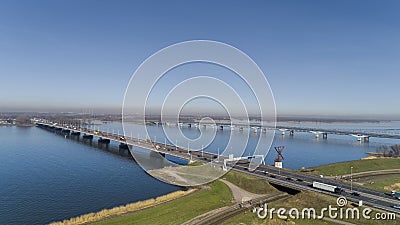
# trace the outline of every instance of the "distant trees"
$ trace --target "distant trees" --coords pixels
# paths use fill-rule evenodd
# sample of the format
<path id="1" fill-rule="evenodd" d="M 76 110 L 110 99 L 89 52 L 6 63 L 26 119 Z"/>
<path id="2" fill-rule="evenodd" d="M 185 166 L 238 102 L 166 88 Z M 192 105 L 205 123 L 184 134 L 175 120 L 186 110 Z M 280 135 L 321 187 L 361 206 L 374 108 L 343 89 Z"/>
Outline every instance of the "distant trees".
<path id="1" fill-rule="evenodd" d="M 400 145 L 396 144 L 397 145 L 392 145 L 391 147 L 391 151 L 392 151 L 394 156 L 400 156 Z"/>
<path id="2" fill-rule="evenodd" d="M 15 120 L 17 126 L 18 125 L 30 125 L 31 123 L 30 117 L 25 115 L 20 115 L 18 116 L 17 116 Z"/>
<path id="3" fill-rule="evenodd" d="M 376 152 L 381 154 L 384 157 L 400 157 L 400 145 L 396 144 L 391 146 L 383 145 L 377 148 Z"/>

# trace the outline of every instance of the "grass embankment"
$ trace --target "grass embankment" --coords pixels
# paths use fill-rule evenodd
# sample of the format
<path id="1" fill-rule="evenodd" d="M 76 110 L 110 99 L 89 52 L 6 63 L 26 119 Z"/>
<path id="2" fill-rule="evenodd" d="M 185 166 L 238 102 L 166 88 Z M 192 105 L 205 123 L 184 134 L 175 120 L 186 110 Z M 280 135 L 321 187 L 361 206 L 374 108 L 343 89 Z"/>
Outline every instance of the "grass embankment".
<path id="1" fill-rule="evenodd" d="M 352 172 L 355 173 L 371 171 L 387 170 L 392 169 L 400 169 L 400 158 L 376 158 L 374 159 L 367 159 L 352 161 L 336 163 L 326 165 L 303 170 L 305 172 L 317 175 L 332 176 L 336 176 L 349 175 L 351 171 L 350 167 L 353 167 Z M 400 174 L 382 174 L 380 175 L 373 175 L 366 177 L 357 178 L 357 175 L 354 175 L 354 185 L 362 186 L 368 188 L 379 191 L 384 192 L 396 191 L 400 191 Z"/>
<path id="2" fill-rule="evenodd" d="M 307 169 L 304 171 L 318 175 L 333 176 L 338 176 L 343 175 L 350 174 L 351 170 L 350 167 L 353 167 L 352 172 L 355 173 L 360 172 L 380 170 L 395 169 L 400 169 L 400 158 L 378 158 L 374 159 L 359 160 L 344 162 L 335 163 Z"/>
<path id="3" fill-rule="evenodd" d="M 304 208 L 308 208 L 312 207 L 316 209 L 317 214 L 315 215 L 320 215 L 321 209 L 330 206 L 337 207 L 336 198 L 312 192 L 302 192 L 296 195 L 295 195 L 288 199 L 278 201 L 268 204 L 268 209 L 275 208 L 277 209 L 282 207 L 288 210 L 292 208 L 297 208 L 300 212 Z M 284 225 L 291 224 L 306 225 L 323 224 L 332 225 L 337 223 L 331 221 L 327 221 L 319 219 L 301 219 L 301 217 L 298 219 L 290 219 L 285 220 L 279 219 L 275 213 L 272 220 L 269 218 L 269 214 L 266 219 L 259 219 L 256 214 L 248 210 L 245 214 L 241 214 L 226 221 L 222 224 L 229 225 L 234 225 L 238 224 L 247 225 L 261 224 L 276 225 Z M 368 225 L 375 225 L 377 221 L 372 219 L 373 218 L 375 217 L 376 212 L 374 211 L 370 214 L 372 218 L 369 220 L 361 218 L 363 208 L 360 208 L 360 220 L 355 219 L 355 220 L 350 219 L 344 220 L 353 224 Z M 383 221 L 379 221 L 379 224 L 388 225 L 393 225 L 398 224 L 399 220 Z M 324 213 L 325 217 L 328 218 L 328 214 Z M 348 205 L 347 207 L 353 207 Z"/>
<path id="4" fill-rule="evenodd" d="M 400 175 L 396 174 L 392 174 L 388 175 L 384 175 L 365 177 L 361 178 L 357 180 L 356 179 L 357 184 L 361 184 L 365 187 L 371 189 L 382 192 L 388 192 L 395 191 L 400 192 Z"/>
<path id="5" fill-rule="evenodd" d="M 268 194 L 276 192 L 277 190 L 266 181 L 266 179 L 234 171 L 230 170 L 227 174 L 225 174 L 222 178 L 249 192 L 257 194 Z"/>
<path id="6" fill-rule="evenodd" d="M 161 205 L 141 211 L 125 215 L 94 223 L 95 224 L 102 224 L 111 225 L 116 224 L 120 225 L 127 224 L 180 224 L 188 220 L 211 210 L 232 204 L 232 194 L 228 187 L 220 181 L 216 181 L 209 184 L 210 189 L 203 189 L 195 193 Z"/>
<path id="7" fill-rule="evenodd" d="M 60 222 L 54 222 L 49 225 L 68 225 L 83 224 L 97 221 L 125 214 L 130 213 L 159 205 L 182 197 L 190 194 L 196 191 L 196 189 L 191 189 L 187 191 L 178 191 L 167 194 L 159 197 L 128 204 L 124 206 L 115 207 L 111 209 L 105 209 L 101 211 L 94 213 L 90 213 L 86 214 Z"/>
<path id="8" fill-rule="evenodd" d="M 61 222 L 53 223 L 54 224 L 136 224 L 177 224 L 185 222 L 197 216 L 212 210 L 225 206 L 232 205 L 232 194 L 230 190 L 226 185 L 219 181 L 214 181 L 208 185 L 210 188 L 204 188 L 188 196 L 189 192 L 180 191 L 156 198 L 138 202 L 110 209 L 106 209 L 96 213 L 91 213 L 87 214 Z M 264 179 L 253 176 L 230 171 L 223 178 L 248 191 L 257 194 L 272 193 L 278 191 L 269 184 Z M 203 165 L 194 163 L 190 166 L 194 166 Z"/>

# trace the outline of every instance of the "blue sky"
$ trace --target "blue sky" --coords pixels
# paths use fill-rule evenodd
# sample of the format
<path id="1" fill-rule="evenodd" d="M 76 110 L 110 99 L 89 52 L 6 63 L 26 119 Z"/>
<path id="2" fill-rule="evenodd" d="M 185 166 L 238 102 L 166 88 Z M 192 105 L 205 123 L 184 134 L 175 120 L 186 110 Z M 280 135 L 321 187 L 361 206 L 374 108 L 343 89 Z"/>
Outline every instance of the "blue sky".
<path id="1" fill-rule="evenodd" d="M 272 88 L 276 100 L 278 115 L 316 115 L 335 116 L 400 117 L 399 91 L 400 77 L 400 1 L 316 1 L 137 1 L 1 1 L 0 3 L 0 111 L 80 111 L 92 109 L 96 112 L 111 111 L 120 111 L 124 92 L 131 75 L 142 61 L 158 50 L 174 43 L 196 39 L 206 39 L 224 42 L 240 49 L 249 55 L 263 70 Z"/>

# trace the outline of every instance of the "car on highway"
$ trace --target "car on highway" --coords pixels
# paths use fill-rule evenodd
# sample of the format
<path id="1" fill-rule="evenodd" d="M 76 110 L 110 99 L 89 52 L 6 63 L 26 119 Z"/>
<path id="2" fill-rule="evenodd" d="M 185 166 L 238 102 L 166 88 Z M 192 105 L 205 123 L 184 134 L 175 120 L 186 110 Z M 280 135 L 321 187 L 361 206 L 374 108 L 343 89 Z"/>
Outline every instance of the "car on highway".
<path id="1" fill-rule="evenodd" d="M 360 194 L 356 192 L 351 192 L 350 194 L 357 197 L 361 195 Z"/>
<path id="2" fill-rule="evenodd" d="M 400 209 L 400 205 L 398 204 L 396 205 L 391 206 L 396 209 Z"/>

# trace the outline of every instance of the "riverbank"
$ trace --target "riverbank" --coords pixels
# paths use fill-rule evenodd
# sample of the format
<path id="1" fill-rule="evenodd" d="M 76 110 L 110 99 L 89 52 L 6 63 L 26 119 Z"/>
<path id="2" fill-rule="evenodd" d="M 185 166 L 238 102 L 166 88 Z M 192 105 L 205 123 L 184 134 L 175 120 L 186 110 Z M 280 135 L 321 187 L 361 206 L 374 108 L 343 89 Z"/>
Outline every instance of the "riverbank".
<path id="1" fill-rule="evenodd" d="M 171 224 L 181 224 L 197 216 L 215 209 L 232 205 L 232 194 L 227 186 L 223 183 L 219 181 L 214 181 L 205 187 L 194 193 L 175 200 L 173 201 L 140 211 L 123 215 L 116 217 L 100 221 L 92 224 L 106 225 L 137 224 L 158 224 L 162 225 Z"/>
<path id="2" fill-rule="evenodd" d="M 340 176 L 347 175 L 351 173 L 355 173 L 362 172 L 382 170 L 396 169 L 400 169 L 400 158 L 372 158 L 368 159 L 357 160 L 344 162 L 342 162 L 329 164 L 321 166 L 304 169 L 300 170 L 300 172 L 311 173 L 315 175 L 332 176 Z"/>
<path id="3" fill-rule="evenodd" d="M 178 191 L 167 194 L 159 197 L 133 203 L 122 206 L 116 207 L 109 209 L 105 209 L 101 211 L 93 213 L 86 214 L 66 220 L 59 222 L 54 222 L 49 225 L 71 225 L 86 224 L 112 218 L 126 214 L 135 212 L 157 206 L 183 197 L 191 194 L 199 190 L 197 189 L 190 189 L 186 191 Z"/>
<path id="4" fill-rule="evenodd" d="M 235 203 L 233 194 L 231 190 L 227 185 L 220 181 L 214 181 L 209 184 L 190 190 L 196 190 L 189 193 L 186 190 L 185 194 L 178 195 L 174 198 L 173 193 L 153 199 L 147 200 L 118 207 L 111 209 L 106 209 L 96 213 L 91 213 L 60 222 L 52 223 L 52 225 L 66 225 L 89 224 L 132 224 L 132 220 L 139 224 L 175 224 L 185 222 L 195 217 L 216 209 L 223 207 L 230 206 Z M 244 190 L 258 195 L 276 193 L 278 190 L 273 187 L 263 179 L 258 177 L 242 174 L 234 171 L 230 171 L 220 179 L 225 180 Z M 168 199 L 164 201 L 157 201 L 157 199 Z M 167 196 L 173 196 L 171 199 Z"/>
<path id="5" fill-rule="evenodd" d="M 205 213 L 215 210 L 219 208 L 229 206 L 233 204 L 233 195 L 227 185 L 220 181 L 215 181 L 198 189 L 192 193 L 186 194 L 176 198 L 171 198 L 167 201 L 161 201 L 155 204 L 153 200 L 129 204 L 133 206 L 133 210 L 127 210 L 123 207 L 118 207 L 114 209 L 104 210 L 97 213 L 92 213 L 55 224 L 103 224 L 107 225 L 111 224 L 132 224 L 132 222 L 139 224 L 180 224 Z M 359 169 L 353 172 L 397 168 L 400 164 L 400 159 L 381 159 L 360 160 L 330 164 L 313 168 L 312 174 L 322 174 L 327 175 L 335 173 L 343 175 L 347 174 L 346 167 L 352 166 Z M 228 181 L 237 186 L 252 193 L 258 194 L 273 193 L 278 191 L 273 187 L 264 179 L 257 177 L 232 171 L 220 178 Z M 291 198 L 291 200 L 279 203 L 271 203 L 271 206 L 287 207 L 307 206 L 316 206 L 317 208 L 323 203 L 327 205 L 335 200 L 331 197 L 310 192 L 305 192 Z M 253 214 L 247 212 L 244 214 L 239 215 L 227 222 L 227 224 L 236 224 L 240 222 L 244 224 L 260 224 L 264 222 L 256 218 Z M 296 224 L 309 224 L 313 222 L 312 220 L 296 220 Z M 289 221 L 275 220 L 270 224 L 279 224 L 288 222 Z M 335 222 L 329 221 L 324 221 L 324 224 L 335 224 Z M 363 224 L 372 224 L 368 221 L 363 221 Z M 322 201 L 312 199 L 325 199 Z M 385 185 L 389 185 L 385 180 Z M 145 208 L 140 206 L 145 204 Z M 392 181 L 397 179 L 391 179 Z M 389 222 L 388 224 L 394 224 Z"/>

